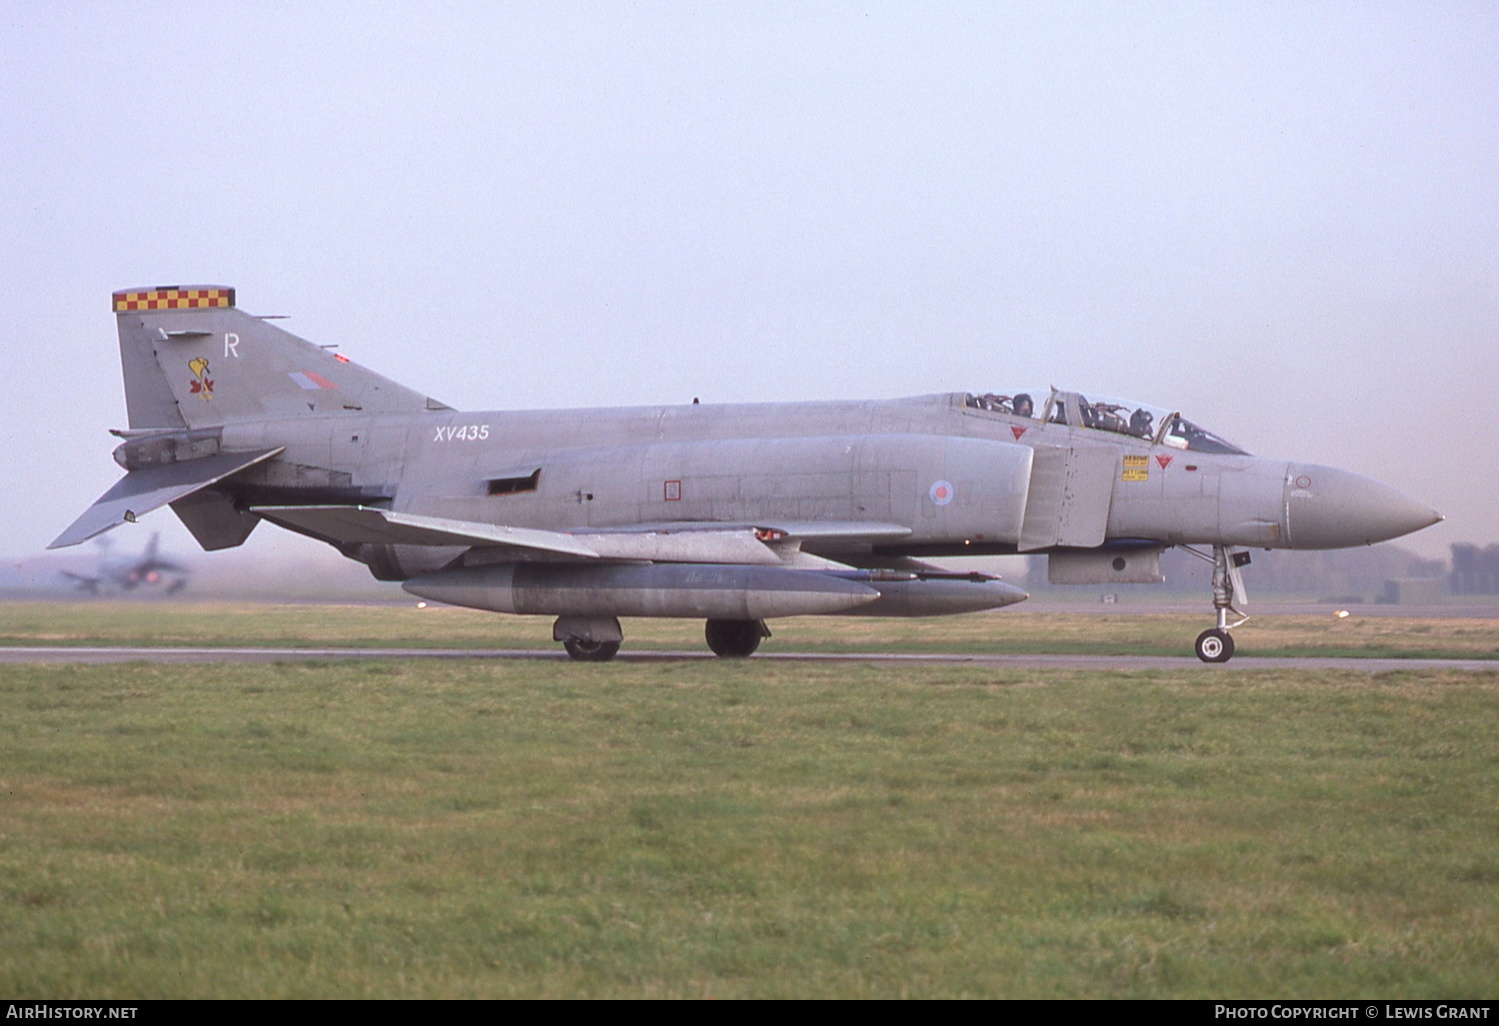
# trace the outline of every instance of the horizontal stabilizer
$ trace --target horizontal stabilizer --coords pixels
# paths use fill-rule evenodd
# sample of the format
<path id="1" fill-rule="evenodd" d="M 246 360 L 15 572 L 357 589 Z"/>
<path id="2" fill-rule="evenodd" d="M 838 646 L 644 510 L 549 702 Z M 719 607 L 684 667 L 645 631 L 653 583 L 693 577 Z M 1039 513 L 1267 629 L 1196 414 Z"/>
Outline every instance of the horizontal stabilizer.
<path id="1" fill-rule="evenodd" d="M 281 453 L 284 447 L 245 452 L 230 452 L 202 458 L 132 470 L 105 493 L 47 548 L 52 549 L 75 545 L 103 533 L 124 522 L 131 522 L 148 512 L 191 495 L 249 467 Z"/>

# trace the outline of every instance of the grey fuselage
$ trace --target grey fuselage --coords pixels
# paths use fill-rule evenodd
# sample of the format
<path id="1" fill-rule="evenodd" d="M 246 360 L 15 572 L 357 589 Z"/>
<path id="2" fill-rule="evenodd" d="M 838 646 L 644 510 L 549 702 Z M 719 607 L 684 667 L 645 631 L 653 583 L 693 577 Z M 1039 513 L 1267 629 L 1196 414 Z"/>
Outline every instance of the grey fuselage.
<path id="1" fill-rule="evenodd" d="M 767 618 L 802 615 L 931 616 L 1000 608 L 1026 599 L 1025 592 L 990 575 L 932 566 L 920 557 L 1046 552 L 1050 581 L 1071 584 L 1159 582 L 1162 549 L 1182 544 L 1212 563 L 1217 627 L 1198 638 L 1198 658 L 1219 662 L 1232 655 L 1230 613 L 1242 618 L 1244 548 L 1338 548 L 1389 539 L 1437 522 L 1437 513 L 1382 484 L 1335 468 L 1254 457 L 1174 412 L 1052 389 L 1035 415 L 1035 393 L 942 394 L 891 400 L 462 413 L 238 309 L 234 288 L 211 286 L 153 286 L 113 292 L 129 423 L 114 457 L 128 472 L 53 541 L 53 548 L 75 545 L 168 504 L 207 551 L 241 545 L 262 519 L 323 541 L 418 596 L 486 610 L 558 616 L 552 632 L 575 659 L 608 659 L 622 640 L 619 616 L 703 617 L 709 648 L 723 656 L 747 656 L 760 643 Z"/>
<path id="2" fill-rule="evenodd" d="M 751 524 L 796 521 L 883 522 L 910 527 L 909 537 L 855 546 L 877 556 L 995 554 L 1142 543 L 1235 545 L 1269 548 L 1333 548 L 1379 541 L 1431 523 L 1435 514 L 1390 488 L 1334 468 L 1245 455 L 1187 451 L 1116 433 L 975 409 L 956 393 L 893 400 L 462 413 L 341 414 L 226 424 L 220 442 L 227 451 L 286 446 L 280 457 L 238 475 L 233 488 L 243 505 L 293 501 L 359 502 L 432 517 L 560 531 L 695 522 Z M 830 555 L 849 554 L 834 541 L 806 548 Z"/>

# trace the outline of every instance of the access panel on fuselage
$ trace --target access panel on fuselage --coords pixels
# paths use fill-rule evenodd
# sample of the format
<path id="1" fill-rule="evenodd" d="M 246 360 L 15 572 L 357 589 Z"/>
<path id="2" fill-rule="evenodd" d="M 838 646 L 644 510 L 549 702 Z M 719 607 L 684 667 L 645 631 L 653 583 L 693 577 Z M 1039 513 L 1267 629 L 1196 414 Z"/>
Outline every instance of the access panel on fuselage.
<path id="1" fill-rule="evenodd" d="M 1067 447 L 1038 447 L 1034 453 L 1023 523 L 1018 547 L 1020 551 L 1034 551 L 1057 546 L 1091 548 L 1102 544 L 1106 538 L 1114 481 L 1120 457 L 1119 450 L 1113 447 L 1075 445 Z"/>

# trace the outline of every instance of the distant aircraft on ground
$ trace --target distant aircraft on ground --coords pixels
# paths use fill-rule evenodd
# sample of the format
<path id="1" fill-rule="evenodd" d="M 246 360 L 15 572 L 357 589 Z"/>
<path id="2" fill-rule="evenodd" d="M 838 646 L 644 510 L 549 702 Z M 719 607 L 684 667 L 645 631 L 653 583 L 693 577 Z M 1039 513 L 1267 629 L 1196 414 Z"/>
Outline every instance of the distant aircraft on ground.
<path id="1" fill-rule="evenodd" d="M 166 595 L 179 593 L 187 584 L 188 568 L 159 556 L 159 534 L 154 532 L 145 550 L 138 556 L 112 557 L 106 552 L 101 554 L 97 573 L 93 575 L 64 571 L 59 572 L 79 590 L 92 594 L 99 594 L 105 587 L 127 592 L 143 587 L 163 587 Z M 108 540 L 101 538 L 101 543 Z"/>
<path id="2" fill-rule="evenodd" d="M 463 413 L 236 309 L 234 289 L 175 285 L 114 293 L 130 427 L 113 456 L 129 472 L 51 544 L 74 545 L 168 503 L 206 551 L 238 546 L 262 519 L 325 542 L 414 594 L 447 603 L 502 612 L 557 616 L 552 634 L 576 660 L 607 660 L 620 648 L 619 616 L 702 617 L 709 647 L 720 656 L 748 656 L 768 635 L 768 619 L 811 614 L 930 616 L 995 608 L 1023 601 L 1026 593 L 990 575 L 944 571 L 925 558 L 1046 552 L 1055 583 L 1102 584 L 1160 581 L 1159 555 L 1177 545 L 1211 563 L 1216 624 L 1196 639 L 1198 657 L 1218 663 L 1232 656 L 1250 548 L 1324 549 L 1368 544 L 1412 532 L 1442 519 L 1429 507 L 1366 477 L 1323 466 L 1254 456 L 1169 410 L 1069 391 L 943 394 L 893 400 Z"/>

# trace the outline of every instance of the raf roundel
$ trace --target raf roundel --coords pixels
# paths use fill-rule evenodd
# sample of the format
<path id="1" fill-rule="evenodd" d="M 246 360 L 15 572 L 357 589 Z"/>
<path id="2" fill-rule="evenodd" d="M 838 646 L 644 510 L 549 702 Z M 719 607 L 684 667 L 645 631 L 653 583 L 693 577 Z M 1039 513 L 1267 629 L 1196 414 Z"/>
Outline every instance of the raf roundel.
<path id="1" fill-rule="evenodd" d="M 929 497 L 935 505 L 941 507 L 950 504 L 954 495 L 954 489 L 950 482 L 943 480 L 938 480 L 932 484 L 929 490 Z"/>

